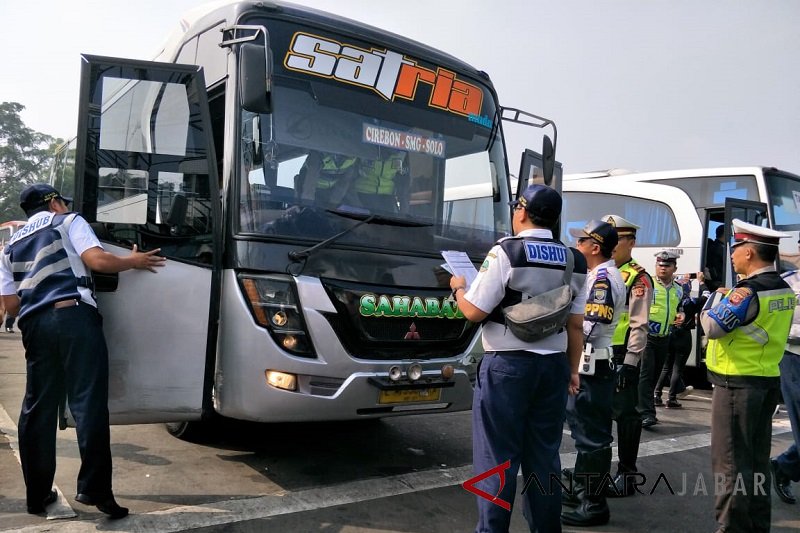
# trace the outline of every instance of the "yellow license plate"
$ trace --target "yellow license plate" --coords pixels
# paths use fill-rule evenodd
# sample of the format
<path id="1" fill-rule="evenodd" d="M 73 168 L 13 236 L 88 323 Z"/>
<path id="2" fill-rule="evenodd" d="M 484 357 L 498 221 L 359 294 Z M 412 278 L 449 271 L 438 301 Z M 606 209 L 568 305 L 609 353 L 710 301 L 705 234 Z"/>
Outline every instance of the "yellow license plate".
<path id="1" fill-rule="evenodd" d="M 380 390 L 379 403 L 382 404 L 405 403 L 427 402 L 432 401 L 439 401 L 441 392 L 441 388 L 426 388 L 422 389 L 402 390 Z"/>

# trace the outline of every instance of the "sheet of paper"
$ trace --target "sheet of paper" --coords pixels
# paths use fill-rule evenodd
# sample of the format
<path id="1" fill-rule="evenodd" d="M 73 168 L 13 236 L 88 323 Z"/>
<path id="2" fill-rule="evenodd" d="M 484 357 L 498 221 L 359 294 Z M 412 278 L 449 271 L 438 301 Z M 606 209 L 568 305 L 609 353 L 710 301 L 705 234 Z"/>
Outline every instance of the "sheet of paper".
<path id="1" fill-rule="evenodd" d="M 442 255 L 453 274 L 456 275 L 465 277 L 468 289 L 478 273 L 478 272 L 466 253 L 462 251 L 456 251 L 448 250 L 440 252 Z"/>

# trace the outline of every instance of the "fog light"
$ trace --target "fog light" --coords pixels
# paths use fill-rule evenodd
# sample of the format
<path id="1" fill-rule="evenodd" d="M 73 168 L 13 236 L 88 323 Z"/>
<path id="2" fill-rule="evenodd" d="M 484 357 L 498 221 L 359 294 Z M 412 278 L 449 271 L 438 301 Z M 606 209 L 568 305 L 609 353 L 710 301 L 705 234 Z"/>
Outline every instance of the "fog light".
<path id="1" fill-rule="evenodd" d="M 283 338 L 282 343 L 283 347 L 288 350 L 295 350 L 297 346 L 298 342 L 294 335 L 287 335 Z"/>
<path id="2" fill-rule="evenodd" d="M 389 369 L 388 376 L 391 381 L 397 381 L 401 379 L 402 375 L 402 371 L 400 367 L 395 365 L 396 366 L 393 366 Z"/>
<path id="3" fill-rule="evenodd" d="M 271 386 L 281 389 L 291 391 L 295 391 L 297 387 L 297 380 L 295 375 L 287 373 L 271 370 L 266 370 L 265 373 L 267 383 Z"/>
<path id="4" fill-rule="evenodd" d="M 407 372 L 408 379 L 412 381 L 418 381 L 422 376 L 422 366 L 418 363 L 414 363 L 408 367 Z"/>
<path id="5" fill-rule="evenodd" d="M 443 379 L 448 380 L 452 378 L 454 374 L 454 368 L 451 364 L 447 364 L 443 366 L 441 370 L 441 374 Z"/>
<path id="6" fill-rule="evenodd" d="M 286 325 L 288 320 L 286 313 L 282 310 L 275 312 L 272 316 L 272 323 L 278 327 L 282 327 Z"/>

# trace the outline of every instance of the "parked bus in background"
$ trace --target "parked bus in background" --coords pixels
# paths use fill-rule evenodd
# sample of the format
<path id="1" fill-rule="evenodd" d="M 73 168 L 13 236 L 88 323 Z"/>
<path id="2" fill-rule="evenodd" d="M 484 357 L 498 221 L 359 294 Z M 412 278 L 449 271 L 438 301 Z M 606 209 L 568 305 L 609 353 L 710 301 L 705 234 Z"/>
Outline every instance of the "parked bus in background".
<path id="1" fill-rule="evenodd" d="M 655 254 L 665 249 L 678 254 L 678 273 L 688 275 L 703 271 L 712 286 L 731 287 L 735 280 L 730 260 L 731 220 L 735 218 L 792 234 L 795 238 L 781 240 L 777 269 L 782 272 L 799 268 L 798 237 L 800 233 L 800 176 L 771 167 L 737 167 L 682 170 L 640 173 L 618 170 L 565 175 L 563 182 L 564 205 L 562 239 L 569 239 L 569 227 L 582 227 L 585 221 L 611 213 L 620 215 L 638 224 L 635 258 L 651 273 L 655 273 Z M 705 371 L 701 338 L 696 338 L 693 352 L 687 364 Z M 708 257 L 720 226 L 723 255 L 718 266 Z M 693 281 L 694 291 L 698 289 L 698 281 Z M 704 380 L 704 371 L 697 376 Z"/>
<path id="2" fill-rule="evenodd" d="M 488 75 L 452 57 L 403 37 L 338 16 L 280 2 L 239 2 L 186 16 L 156 63 L 83 55 L 78 131 L 73 174 L 67 148 L 59 154 L 52 180 L 55 187 L 75 195 L 75 204 L 111 252 L 160 248 L 169 261 L 156 277 L 129 273 L 95 278 L 110 353 L 112 423 L 170 422 L 171 432 L 183 435 L 197 421 L 214 413 L 237 419 L 271 422 L 371 418 L 408 413 L 433 413 L 469 409 L 480 344 L 478 326 L 465 320 L 453 303 L 440 251 L 464 250 L 477 264 L 497 239 L 510 233 L 511 186 L 501 121 L 556 130 L 551 121 L 511 108 L 501 108 Z M 545 137 L 539 161 L 524 153 L 523 168 L 542 167 L 541 180 L 551 183 L 555 137 Z"/>

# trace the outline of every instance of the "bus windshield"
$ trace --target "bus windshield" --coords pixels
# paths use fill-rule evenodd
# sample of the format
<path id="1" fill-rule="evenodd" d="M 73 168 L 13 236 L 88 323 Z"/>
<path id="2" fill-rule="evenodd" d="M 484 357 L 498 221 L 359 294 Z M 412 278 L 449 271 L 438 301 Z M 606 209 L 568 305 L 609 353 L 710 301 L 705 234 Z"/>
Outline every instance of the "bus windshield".
<path id="1" fill-rule="evenodd" d="M 781 172 L 765 171 L 764 175 L 768 194 L 768 202 L 773 214 L 774 229 L 790 234 L 793 237 L 780 240 L 780 271 L 794 270 L 800 268 L 800 177 L 790 174 Z"/>
<path id="2" fill-rule="evenodd" d="M 336 246 L 366 247 L 420 254 L 438 253 L 442 249 L 458 248 L 480 258 L 494 242 L 510 231 L 507 178 L 501 134 L 493 125 L 497 109 L 492 91 L 481 82 L 388 50 L 359 42 L 315 30 L 291 33 L 282 39 L 281 24 L 271 20 L 270 36 L 275 66 L 271 96 L 272 114 L 257 114 L 242 110 L 239 150 L 239 233 L 244 236 L 310 243 L 321 241 L 349 228 L 355 222 L 336 213 L 372 214 L 410 221 L 407 225 L 365 224 L 337 240 Z M 408 93 L 386 97 L 381 78 L 390 66 L 393 59 L 398 77 L 393 86 Z M 359 55 L 359 70 L 348 71 L 343 59 L 346 54 Z M 404 66 L 414 70 L 414 87 L 404 87 Z M 439 90 L 447 92 L 448 107 L 436 106 Z M 369 78 L 368 68 L 372 65 L 381 76 Z M 330 75 L 323 70 L 326 60 L 330 65 Z"/>

